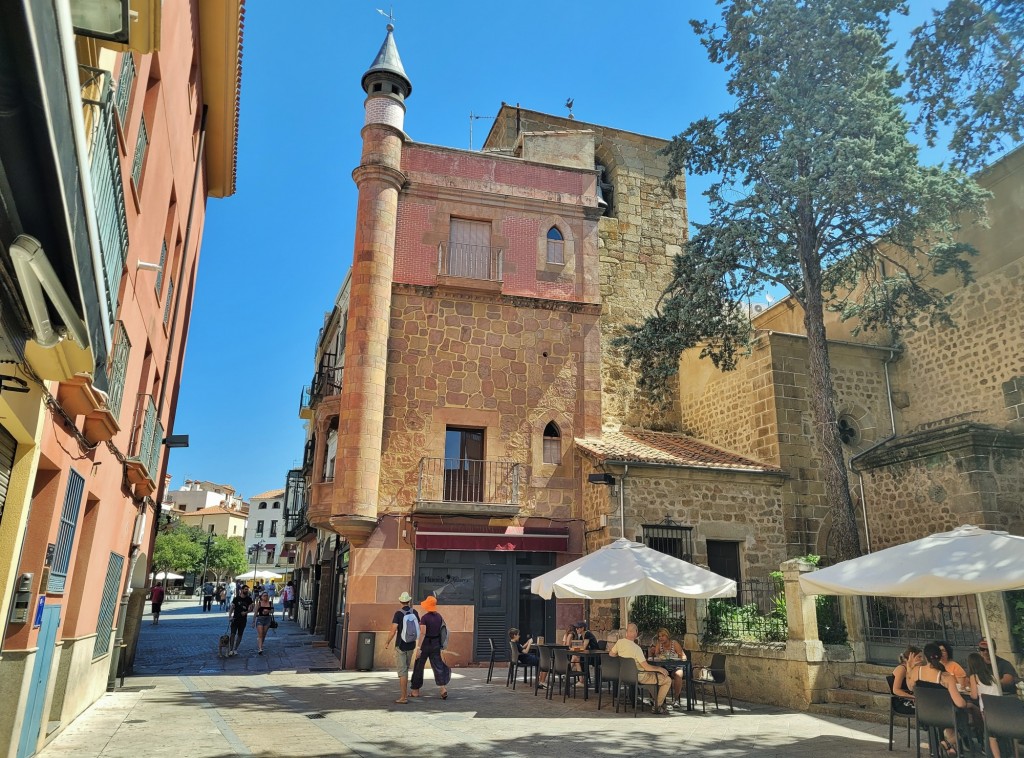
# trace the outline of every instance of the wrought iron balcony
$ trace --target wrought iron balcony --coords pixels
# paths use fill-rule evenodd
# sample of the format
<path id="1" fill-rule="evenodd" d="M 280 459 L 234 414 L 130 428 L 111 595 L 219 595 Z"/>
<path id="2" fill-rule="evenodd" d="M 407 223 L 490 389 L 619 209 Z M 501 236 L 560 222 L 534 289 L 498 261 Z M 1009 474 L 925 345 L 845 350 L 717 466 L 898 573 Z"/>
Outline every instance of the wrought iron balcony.
<path id="1" fill-rule="evenodd" d="M 422 458 L 420 462 L 418 487 L 415 510 L 419 512 L 517 515 L 520 506 L 521 484 L 524 480 L 523 464 L 502 460 L 481 460 L 450 458 Z"/>
<path id="2" fill-rule="evenodd" d="M 311 390 L 310 385 L 306 385 L 302 389 L 300 393 L 299 418 L 308 419 L 312 418 L 311 397 Z"/>
<path id="3" fill-rule="evenodd" d="M 502 282 L 503 274 L 503 249 L 486 246 L 449 241 L 441 241 L 438 246 L 438 272 L 440 276 L 479 280 L 493 282 Z"/>
<path id="4" fill-rule="evenodd" d="M 335 365 L 336 357 L 332 352 L 322 356 L 319 368 L 315 374 L 310 386 L 310 407 L 314 406 L 323 398 L 341 394 L 343 377 L 343 367 Z"/>
<path id="5" fill-rule="evenodd" d="M 136 486 L 137 494 L 150 494 L 155 491 L 159 473 L 159 467 L 164 431 L 161 423 L 157 416 L 156 407 L 151 394 L 139 394 L 132 424 L 132 435 L 126 465 L 126 471 L 129 481 Z"/>

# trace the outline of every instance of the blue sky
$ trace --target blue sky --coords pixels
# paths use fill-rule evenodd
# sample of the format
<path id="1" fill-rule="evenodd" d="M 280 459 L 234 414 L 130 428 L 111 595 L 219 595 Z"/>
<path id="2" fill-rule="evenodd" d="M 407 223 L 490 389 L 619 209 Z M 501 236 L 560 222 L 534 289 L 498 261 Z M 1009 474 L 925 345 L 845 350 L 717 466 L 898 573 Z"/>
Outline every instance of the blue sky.
<path id="1" fill-rule="evenodd" d="M 305 433 L 298 413 L 300 389 L 311 379 L 316 336 L 351 262 L 356 196 L 351 174 L 359 159 L 364 96 L 359 82 L 384 40 L 386 20 L 375 9 L 391 7 L 372 0 L 248 0 L 245 29 L 237 188 L 234 197 L 208 202 L 197 289 L 174 433 L 190 435 L 190 448 L 171 451 L 168 469 L 175 489 L 186 479 L 205 479 L 233 486 L 245 497 L 284 485 L 286 471 L 300 464 Z M 401 0 L 394 4 L 396 42 L 414 91 L 407 102 L 406 132 L 416 141 L 469 148 L 470 114 L 495 115 L 502 101 L 564 116 L 568 96 L 579 120 L 665 138 L 682 131 L 692 120 L 728 108 L 723 70 L 709 63 L 687 19 L 717 17 L 713 0 L 654 0 L 641 4 L 600 0 L 522 1 L 514 5 L 453 0 Z M 700 181 L 691 179 L 688 190 L 691 220 L 706 220 Z M 484 117 L 473 122 L 474 147 L 479 148 L 491 122 Z"/>

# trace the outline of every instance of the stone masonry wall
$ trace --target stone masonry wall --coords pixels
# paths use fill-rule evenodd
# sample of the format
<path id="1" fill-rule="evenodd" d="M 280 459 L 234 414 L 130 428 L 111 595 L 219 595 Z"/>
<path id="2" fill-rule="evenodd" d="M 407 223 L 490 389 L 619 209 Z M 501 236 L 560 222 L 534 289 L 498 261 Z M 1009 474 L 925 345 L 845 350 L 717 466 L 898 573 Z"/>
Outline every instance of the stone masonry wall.
<path id="1" fill-rule="evenodd" d="M 910 430 L 921 424 L 969 413 L 972 421 L 1000 425 L 1008 422 L 1003 386 L 1005 382 L 1024 375 L 1024 298 L 1021 294 L 1021 282 L 1024 271 L 1024 257 L 1014 261 L 956 292 L 949 312 L 958 328 L 929 327 L 906 335 L 905 358 L 898 363 L 900 387 L 908 392 L 909 404 L 901 414 L 903 431 Z"/>
<path id="2" fill-rule="evenodd" d="M 578 465 L 570 440 L 583 429 L 583 415 L 597 416 L 597 394 L 583 385 L 596 383 L 597 357 L 587 345 L 586 334 L 595 328 L 597 314 L 538 301 L 534 303 L 396 286 L 392 305 L 381 474 L 381 511 L 406 511 L 416 499 L 420 458 L 443 458 L 446 425 L 485 428 L 485 458 L 509 460 L 525 464 L 531 476 L 524 490 L 523 515 L 570 518 L 579 486 Z M 558 424 L 563 440 L 561 465 L 544 464 L 539 456 L 545 427 L 550 420 Z"/>

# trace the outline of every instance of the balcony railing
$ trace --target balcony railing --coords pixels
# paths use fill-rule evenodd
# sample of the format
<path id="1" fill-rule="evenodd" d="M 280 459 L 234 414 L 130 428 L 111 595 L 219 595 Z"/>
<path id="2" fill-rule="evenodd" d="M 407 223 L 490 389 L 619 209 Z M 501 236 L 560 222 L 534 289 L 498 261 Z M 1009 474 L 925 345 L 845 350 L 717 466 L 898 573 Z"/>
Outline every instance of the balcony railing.
<path id="1" fill-rule="evenodd" d="M 448 241 L 441 241 L 438 246 L 438 274 L 442 276 L 455 277 L 494 282 L 501 282 L 503 275 L 503 250 L 499 248 Z"/>
<path id="2" fill-rule="evenodd" d="M 450 458 L 421 458 L 420 465 L 417 501 L 439 503 L 518 506 L 520 502 L 520 486 L 522 479 L 522 464 L 501 460 L 481 460 Z"/>
<path id="3" fill-rule="evenodd" d="M 162 425 L 157 417 L 156 407 L 152 395 L 139 395 L 132 427 L 133 431 L 129 459 L 140 462 L 145 468 L 149 479 L 155 483 L 157 479 L 163 434 Z"/>
<path id="4" fill-rule="evenodd" d="M 300 397 L 299 414 L 300 418 L 311 418 L 311 389 L 309 385 L 307 385 L 301 388 Z"/>
<path id="5" fill-rule="evenodd" d="M 324 354 L 321 359 L 320 366 L 314 376 L 310 386 L 310 405 L 314 405 L 323 398 L 340 394 L 342 389 L 343 373 L 343 367 L 335 365 L 336 359 L 335 354 Z"/>

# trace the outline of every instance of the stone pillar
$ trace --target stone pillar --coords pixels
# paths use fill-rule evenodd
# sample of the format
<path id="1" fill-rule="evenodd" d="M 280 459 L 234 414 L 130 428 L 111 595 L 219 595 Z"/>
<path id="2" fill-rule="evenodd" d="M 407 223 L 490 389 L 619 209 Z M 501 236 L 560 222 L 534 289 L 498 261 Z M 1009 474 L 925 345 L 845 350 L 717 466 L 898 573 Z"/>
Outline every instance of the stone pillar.
<path id="1" fill-rule="evenodd" d="M 824 648 L 819 639 L 815 597 L 804 594 L 799 585 L 799 578 L 801 574 L 816 570 L 814 565 L 798 559 L 792 559 L 780 564 L 783 574 L 787 613 L 788 633 L 787 649 L 800 645 L 807 661 L 821 661 L 824 656 Z"/>

